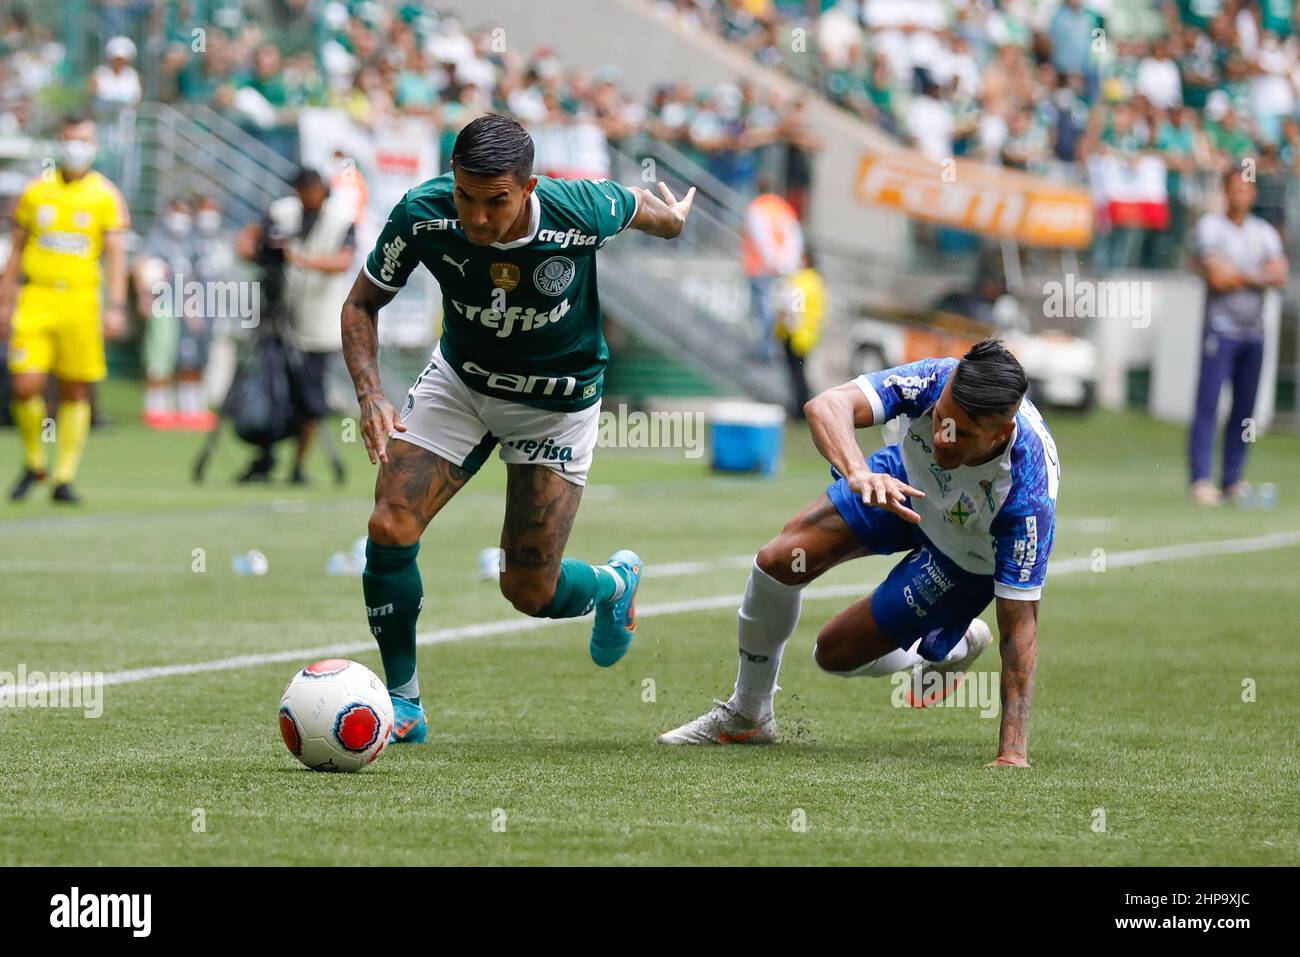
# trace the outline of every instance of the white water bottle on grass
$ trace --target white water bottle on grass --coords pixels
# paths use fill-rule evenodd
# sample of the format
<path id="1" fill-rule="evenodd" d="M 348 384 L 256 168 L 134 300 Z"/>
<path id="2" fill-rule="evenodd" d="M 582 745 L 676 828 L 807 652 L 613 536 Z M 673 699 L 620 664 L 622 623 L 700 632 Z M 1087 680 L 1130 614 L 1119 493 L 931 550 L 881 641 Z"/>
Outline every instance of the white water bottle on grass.
<path id="1" fill-rule="evenodd" d="M 236 555 L 232 560 L 232 570 L 238 575 L 262 576 L 267 574 L 270 566 L 266 557 L 260 550 L 253 549 L 248 552 Z"/>

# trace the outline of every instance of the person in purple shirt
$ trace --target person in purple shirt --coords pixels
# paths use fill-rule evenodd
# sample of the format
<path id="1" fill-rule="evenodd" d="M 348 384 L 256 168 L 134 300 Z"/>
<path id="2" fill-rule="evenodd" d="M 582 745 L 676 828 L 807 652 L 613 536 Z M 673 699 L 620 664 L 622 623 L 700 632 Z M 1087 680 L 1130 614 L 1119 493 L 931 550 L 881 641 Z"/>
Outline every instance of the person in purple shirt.
<path id="1" fill-rule="evenodd" d="M 1197 224 L 1193 237 L 1195 261 L 1206 282 L 1206 292 L 1200 368 L 1194 415 L 1189 437 L 1190 496 L 1197 505 L 1217 506 L 1224 497 L 1231 501 L 1240 498 L 1246 455 L 1245 435 L 1255 407 L 1264 354 L 1263 306 L 1265 289 L 1286 284 L 1288 265 L 1276 228 L 1250 213 L 1256 197 L 1256 185 L 1235 168 L 1224 176 L 1226 212 L 1206 214 Z M 1231 383 L 1232 400 L 1223 435 L 1223 464 L 1220 484 L 1216 485 L 1211 478 L 1215 426 L 1220 394 L 1225 383 Z"/>

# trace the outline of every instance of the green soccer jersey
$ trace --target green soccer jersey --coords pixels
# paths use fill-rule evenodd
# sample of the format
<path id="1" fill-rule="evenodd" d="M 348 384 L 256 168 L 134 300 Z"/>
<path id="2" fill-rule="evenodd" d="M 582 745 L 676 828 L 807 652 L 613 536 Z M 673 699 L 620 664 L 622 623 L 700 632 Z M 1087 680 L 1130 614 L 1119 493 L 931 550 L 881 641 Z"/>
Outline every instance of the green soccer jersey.
<path id="1" fill-rule="evenodd" d="M 453 176 L 447 173 L 411 189 L 394 208 L 363 268 L 371 281 L 385 290 L 398 291 L 420 263 L 434 275 L 442 291 L 444 315 L 440 352 L 465 383 L 478 392 L 548 410 L 568 411 L 586 408 L 599 400 L 609 353 L 602 332 L 597 286 L 596 251 L 630 224 L 638 206 L 634 192 L 609 180 L 561 180 L 540 176 L 530 201 L 529 232 L 517 241 L 480 246 L 472 245 L 461 230 L 453 195 Z"/>

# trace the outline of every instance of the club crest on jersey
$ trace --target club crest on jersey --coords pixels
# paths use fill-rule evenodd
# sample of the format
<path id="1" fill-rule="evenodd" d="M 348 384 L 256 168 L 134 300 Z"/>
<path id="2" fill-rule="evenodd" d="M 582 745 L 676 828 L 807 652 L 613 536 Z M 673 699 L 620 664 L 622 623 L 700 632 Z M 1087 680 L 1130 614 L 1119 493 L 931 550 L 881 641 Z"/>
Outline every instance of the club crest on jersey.
<path id="1" fill-rule="evenodd" d="M 500 288 L 508 292 L 516 288 L 520 279 L 520 268 L 514 263 L 493 263 L 490 267 L 490 277 L 495 287 Z"/>
<path id="2" fill-rule="evenodd" d="M 976 511 L 976 504 L 967 493 L 963 491 L 959 495 L 957 500 L 947 512 L 945 516 L 947 520 L 963 527 Z"/>
<path id="3" fill-rule="evenodd" d="M 356 702 L 342 709 L 336 719 L 333 730 L 334 736 L 345 749 L 351 752 L 364 752 L 374 745 L 379 736 L 382 722 L 376 711 L 367 704 Z"/>
<path id="4" fill-rule="evenodd" d="M 567 289 L 574 277 L 576 269 L 573 261 L 565 257 L 554 256 L 547 259 L 537 266 L 533 274 L 533 282 L 536 288 L 543 293 L 550 296 L 558 296 Z"/>
<path id="5" fill-rule="evenodd" d="M 302 670 L 303 676 L 309 678 L 321 678 L 334 676 L 345 670 L 351 664 L 345 659 L 326 659 L 307 666 Z"/>

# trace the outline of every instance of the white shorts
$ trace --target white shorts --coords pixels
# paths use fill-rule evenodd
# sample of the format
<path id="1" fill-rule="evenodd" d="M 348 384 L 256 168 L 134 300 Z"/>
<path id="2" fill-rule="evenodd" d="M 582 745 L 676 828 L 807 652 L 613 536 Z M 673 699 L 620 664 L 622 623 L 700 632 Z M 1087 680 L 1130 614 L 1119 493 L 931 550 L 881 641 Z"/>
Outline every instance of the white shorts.
<path id="1" fill-rule="evenodd" d="M 467 386 L 447 363 L 436 347 L 430 362 L 412 386 L 399 416 L 407 431 L 394 433 L 392 438 L 406 441 L 432 452 L 474 474 L 483 465 L 494 447 L 500 445 L 500 456 L 507 464 L 530 464 L 550 468 L 575 485 L 585 486 L 598 437 L 600 402 L 573 412 L 548 411 L 480 393 Z"/>

